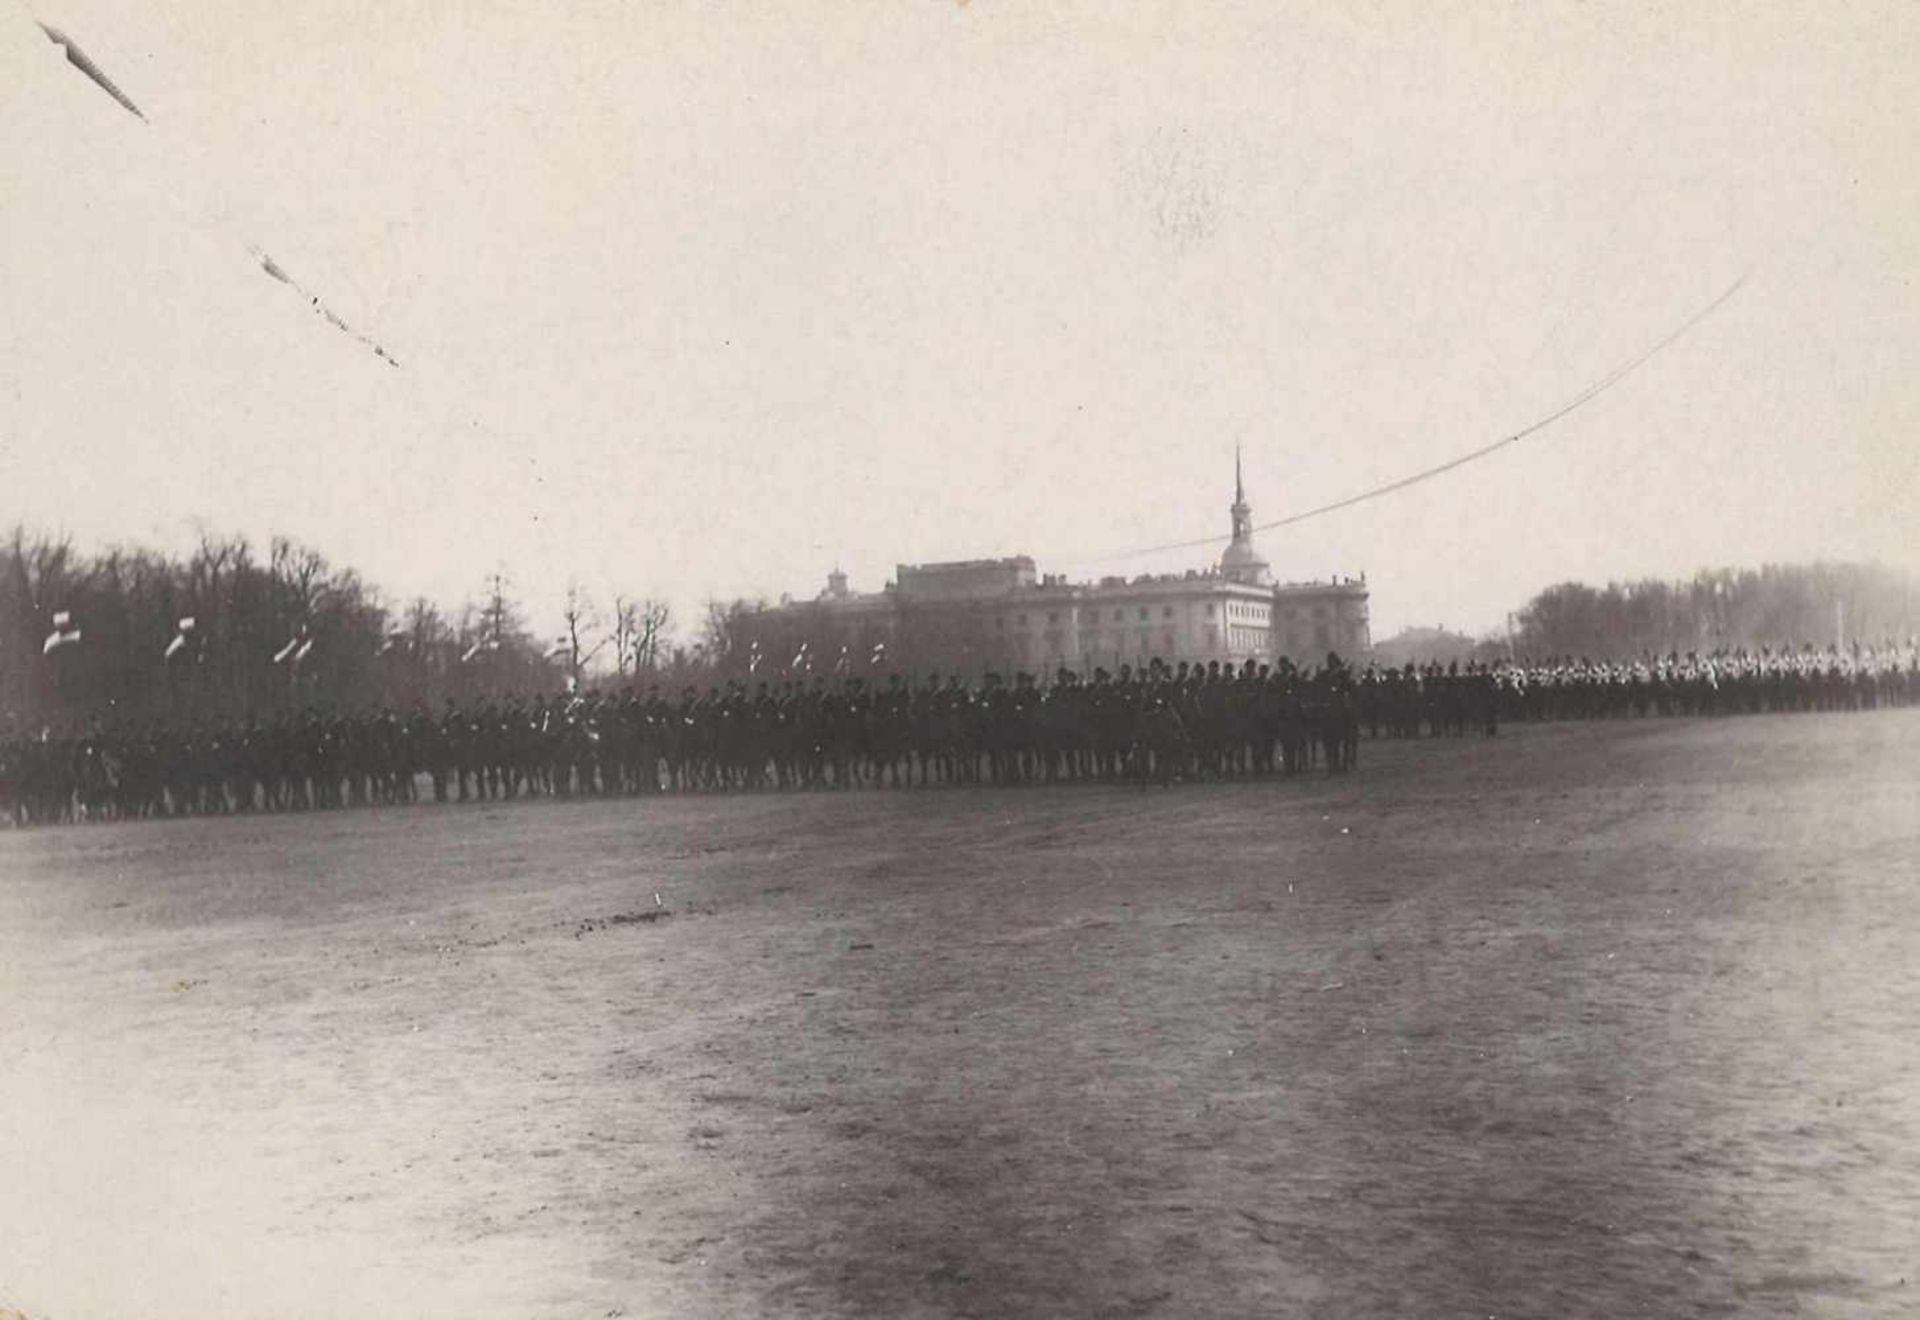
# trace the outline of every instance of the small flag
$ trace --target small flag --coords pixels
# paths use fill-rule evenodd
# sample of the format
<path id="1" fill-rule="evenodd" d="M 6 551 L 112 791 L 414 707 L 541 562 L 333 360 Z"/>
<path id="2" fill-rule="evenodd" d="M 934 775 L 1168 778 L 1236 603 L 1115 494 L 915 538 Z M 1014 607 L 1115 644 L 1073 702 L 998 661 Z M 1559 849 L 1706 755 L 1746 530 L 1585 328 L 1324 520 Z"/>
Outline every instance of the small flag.
<path id="1" fill-rule="evenodd" d="M 53 614 L 52 621 L 55 631 L 63 631 L 69 628 L 71 621 L 71 615 L 69 611 L 58 611 Z"/>
<path id="2" fill-rule="evenodd" d="M 83 636 L 79 629 L 65 630 L 61 627 L 57 627 L 43 642 L 43 655 L 49 655 L 62 647 L 79 643 Z M 64 614 L 55 615 L 57 621 L 65 620 L 68 616 Z"/>
<path id="3" fill-rule="evenodd" d="M 300 639 L 297 635 L 291 639 L 278 651 L 273 655 L 273 663 L 278 664 L 287 662 L 293 655 L 299 644 Z"/>
<path id="4" fill-rule="evenodd" d="M 296 663 L 305 659 L 310 652 L 314 644 L 314 640 L 310 637 L 300 643 L 292 656 Z"/>
<path id="5" fill-rule="evenodd" d="M 196 619 L 192 616 L 184 616 L 178 619 L 176 634 L 164 651 L 164 658 L 170 660 L 187 646 L 188 638 L 196 626 Z"/>

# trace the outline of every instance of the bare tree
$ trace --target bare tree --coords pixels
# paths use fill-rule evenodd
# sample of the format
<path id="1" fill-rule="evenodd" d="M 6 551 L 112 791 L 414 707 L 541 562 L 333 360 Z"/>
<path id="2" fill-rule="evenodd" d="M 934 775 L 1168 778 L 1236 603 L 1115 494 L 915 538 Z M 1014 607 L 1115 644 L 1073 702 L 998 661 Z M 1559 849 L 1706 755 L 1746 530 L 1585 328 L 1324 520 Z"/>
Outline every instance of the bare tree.
<path id="1" fill-rule="evenodd" d="M 71 539 L 64 536 L 56 538 L 39 535 L 29 538 L 23 526 L 15 525 L 7 546 L 8 570 L 20 604 L 36 615 L 45 615 L 61 607 L 57 598 L 72 582 L 77 575 L 76 560 Z"/>
<path id="2" fill-rule="evenodd" d="M 625 595 L 616 595 L 614 602 L 613 642 L 616 675 L 623 680 L 632 672 L 634 640 L 638 625 L 639 604 Z"/>
<path id="3" fill-rule="evenodd" d="M 283 537 L 275 537 L 271 545 L 271 574 L 291 617 L 289 621 L 297 626 L 310 620 L 324 595 L 330 576 L 329 564 L 320 553 Z"/>
<path id="4" fill-rule="evenodd" d="M 705 662 L 721 673 L 728 674 L 737 669 L 744 670 L 748 662 L 750 631 L 753 619 L 765 613 L 765 604 L 736 599 L 726 603 L 715 600 L 708 600 L 700 640 L 696 650 L 704 656 Z"/>
<path id="5" fill-rule="evenodd" d="M 421 657 L 430 657 L 433 652 L 451 639 L 451 632 L 436 606 L 422 595 L 415 598 L 407 607 L 403 629 L 409 646 L 414 654 Z"/>
<path id="6" fill-rule="evenodd" d="M 651 597 L 636 599 L 622 595 L 615 599 L 614 635 L 616 670 L 621 677 L 659 669 L 672 628 L 672 611 L 667 601 Z"/>
<path id="7" fill-rule="evenodd" d="M 564 631 L 561 641 L 572 687 L 579 688 L 586 669 L 607 643 L 607 637 L 597 635 L 602 624 L 590 595 L 576 583 L 569 586 L 562 616 Z"/>

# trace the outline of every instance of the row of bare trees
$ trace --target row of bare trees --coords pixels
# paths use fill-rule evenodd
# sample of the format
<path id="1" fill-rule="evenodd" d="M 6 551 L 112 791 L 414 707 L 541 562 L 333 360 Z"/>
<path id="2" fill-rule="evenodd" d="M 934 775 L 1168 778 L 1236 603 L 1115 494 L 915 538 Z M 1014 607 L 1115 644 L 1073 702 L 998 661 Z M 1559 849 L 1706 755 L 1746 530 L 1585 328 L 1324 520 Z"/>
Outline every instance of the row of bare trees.
<path id="1" fill-rule="evenodd" d="M 562 617 L 563 630 L 550 654 L 563 665 L 575 686 L 586 686 L 597 677 L 623 682 L 636 677 L 663 674 L 674 657 L 671 645 L 673 618 L 670 605 L 662 598 L 615 595 L 609 612 L 602 612 L 585 589 L 575 583 L 568 590 Z M 681 667 L 686 668 L 686 655 L 682 652 Z"/>
<path id="2" fill-rule="evenodd" d="M 1914 576 L 1874 564 L 1818 563 L 1704 570 L 1684 581 L 1639 580 L 1598 587 L 1566 582 L 1541 592 L 1514 615 L 1511 643 L 1515 652 L 1536 657 L 1566 655 L 1612 658 L 1678 652 L 1860 644 L 1874 646 L 1920 632 L 1920 597 Z"/>
<path id="3" fill-rule="evenodd" d="M 69 539 L 14 527 L 0 546 L 0 726 L 34 727 L 83 721 L 230 720 L 307 708 L 429 707 L 488 694 L 548 692 L 603 683 L 697 680 L 703 648 L 674 649 L 672 611 L 662 599 L 617 594 L 604 618 L 583 588 L 568 593 L 564 636 L 547 643 L 534 635 L 502 576 L 489 578 L 482 596 L 450 614 L 423 597 L 392 608 L 355 571 L 332 564 L 318 551 L 286 538 L 273 538 L 263 558 L 246 538 L 205 533 L 184 558 L 132 546 L 83 555 Z"/>

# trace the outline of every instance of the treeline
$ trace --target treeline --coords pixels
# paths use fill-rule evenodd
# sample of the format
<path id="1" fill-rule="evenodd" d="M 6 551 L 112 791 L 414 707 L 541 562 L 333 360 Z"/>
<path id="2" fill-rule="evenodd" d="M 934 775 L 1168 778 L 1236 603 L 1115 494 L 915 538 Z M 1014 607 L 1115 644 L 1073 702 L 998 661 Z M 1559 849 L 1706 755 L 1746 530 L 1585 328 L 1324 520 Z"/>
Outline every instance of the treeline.
<path id="1" fill-rule="evenodd" d="M 234 720 L 315 706 L 347 710 L 383 705 L 399 708 L 508 692 L 547 692 L 652 673 L 659 678 L 698 665 L 696 653 L 670 651 L 671 613 L 661 601 L 618 597 L 604 617 L 582 590 L 568 593 L 560 637 L 536 638 L 497 576 L 481 599 L 449 614 L 422 597 L 393 609 L 357 573 L 290 539 L 274 538 L 262 556 L 246 538 L 206 534 L 184 558 L 126 546 L 84 555 L 67 539 L 15 527 L 0 547 L 0 723 L 29 726 L 80 720 Z"/>
<path id="2" fill-rule="evenodd" d="M 1878 565 L 1816 563 L 1702 571 L 1687 581 L 1644 580 L 1610 583 L 1602 589 L 1579 583 L 1561 583 L 1540 593 L 1513 615 L 1511 645 L 1516 654 L 1530 656 L 1585 656 L 1598 659 L 1788 646 L 1878 646 L 1897 639 L 1901 643 L 1920 631 L 1920 600 L 1914 576 Z M 1488 649 L 1506 650 L 1505 639 L 1496 639 Z"/>

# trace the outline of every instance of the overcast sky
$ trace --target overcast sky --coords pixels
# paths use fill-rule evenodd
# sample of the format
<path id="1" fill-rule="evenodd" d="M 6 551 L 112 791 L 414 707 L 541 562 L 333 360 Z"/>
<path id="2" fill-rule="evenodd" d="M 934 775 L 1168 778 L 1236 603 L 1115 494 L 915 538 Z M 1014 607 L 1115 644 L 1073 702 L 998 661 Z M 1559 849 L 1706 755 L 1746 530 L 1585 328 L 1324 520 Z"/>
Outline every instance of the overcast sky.
<path id="1" fill-rule="evenodd" d="M 0 0 L 0 518 L 70 532 L 89 549 L 120 539 L 185 549 L 196 527 L 301 537 L 388 589 L 457 606 L 502 566 L 538 621 L 551 620 L 570 577 L 596 594 L 665 593 L 690 617 L 704 598 L 815 592 L 836 562 L 871 590 L 903 562 L 1027 553 L 1075 577 L 1203 565 L 1218 547 L 1117 561 L 1120 551 L 1225 532 L 1236 442 L 1260 522 L 1426 468 L 1530 424 L 1671 331 L 1751 269 L 1743 291 L 1666 352 L 1552 429 L 1415 490 L 1260 538 L 1281 578 L 1367 573 L 1377 638 L 1410 623 L 1489 628 L 1543 585 L 1813 557 L 1919 562 L 1920 9 L 1910 4 L 1604 5 L 889 3 L 594 4 Z M 393 370 L 259 270 L 252 243 L 401 361 Z M 65 63 L 33 19 L 69 33 L 149 117 L 139 123 Z"/>

